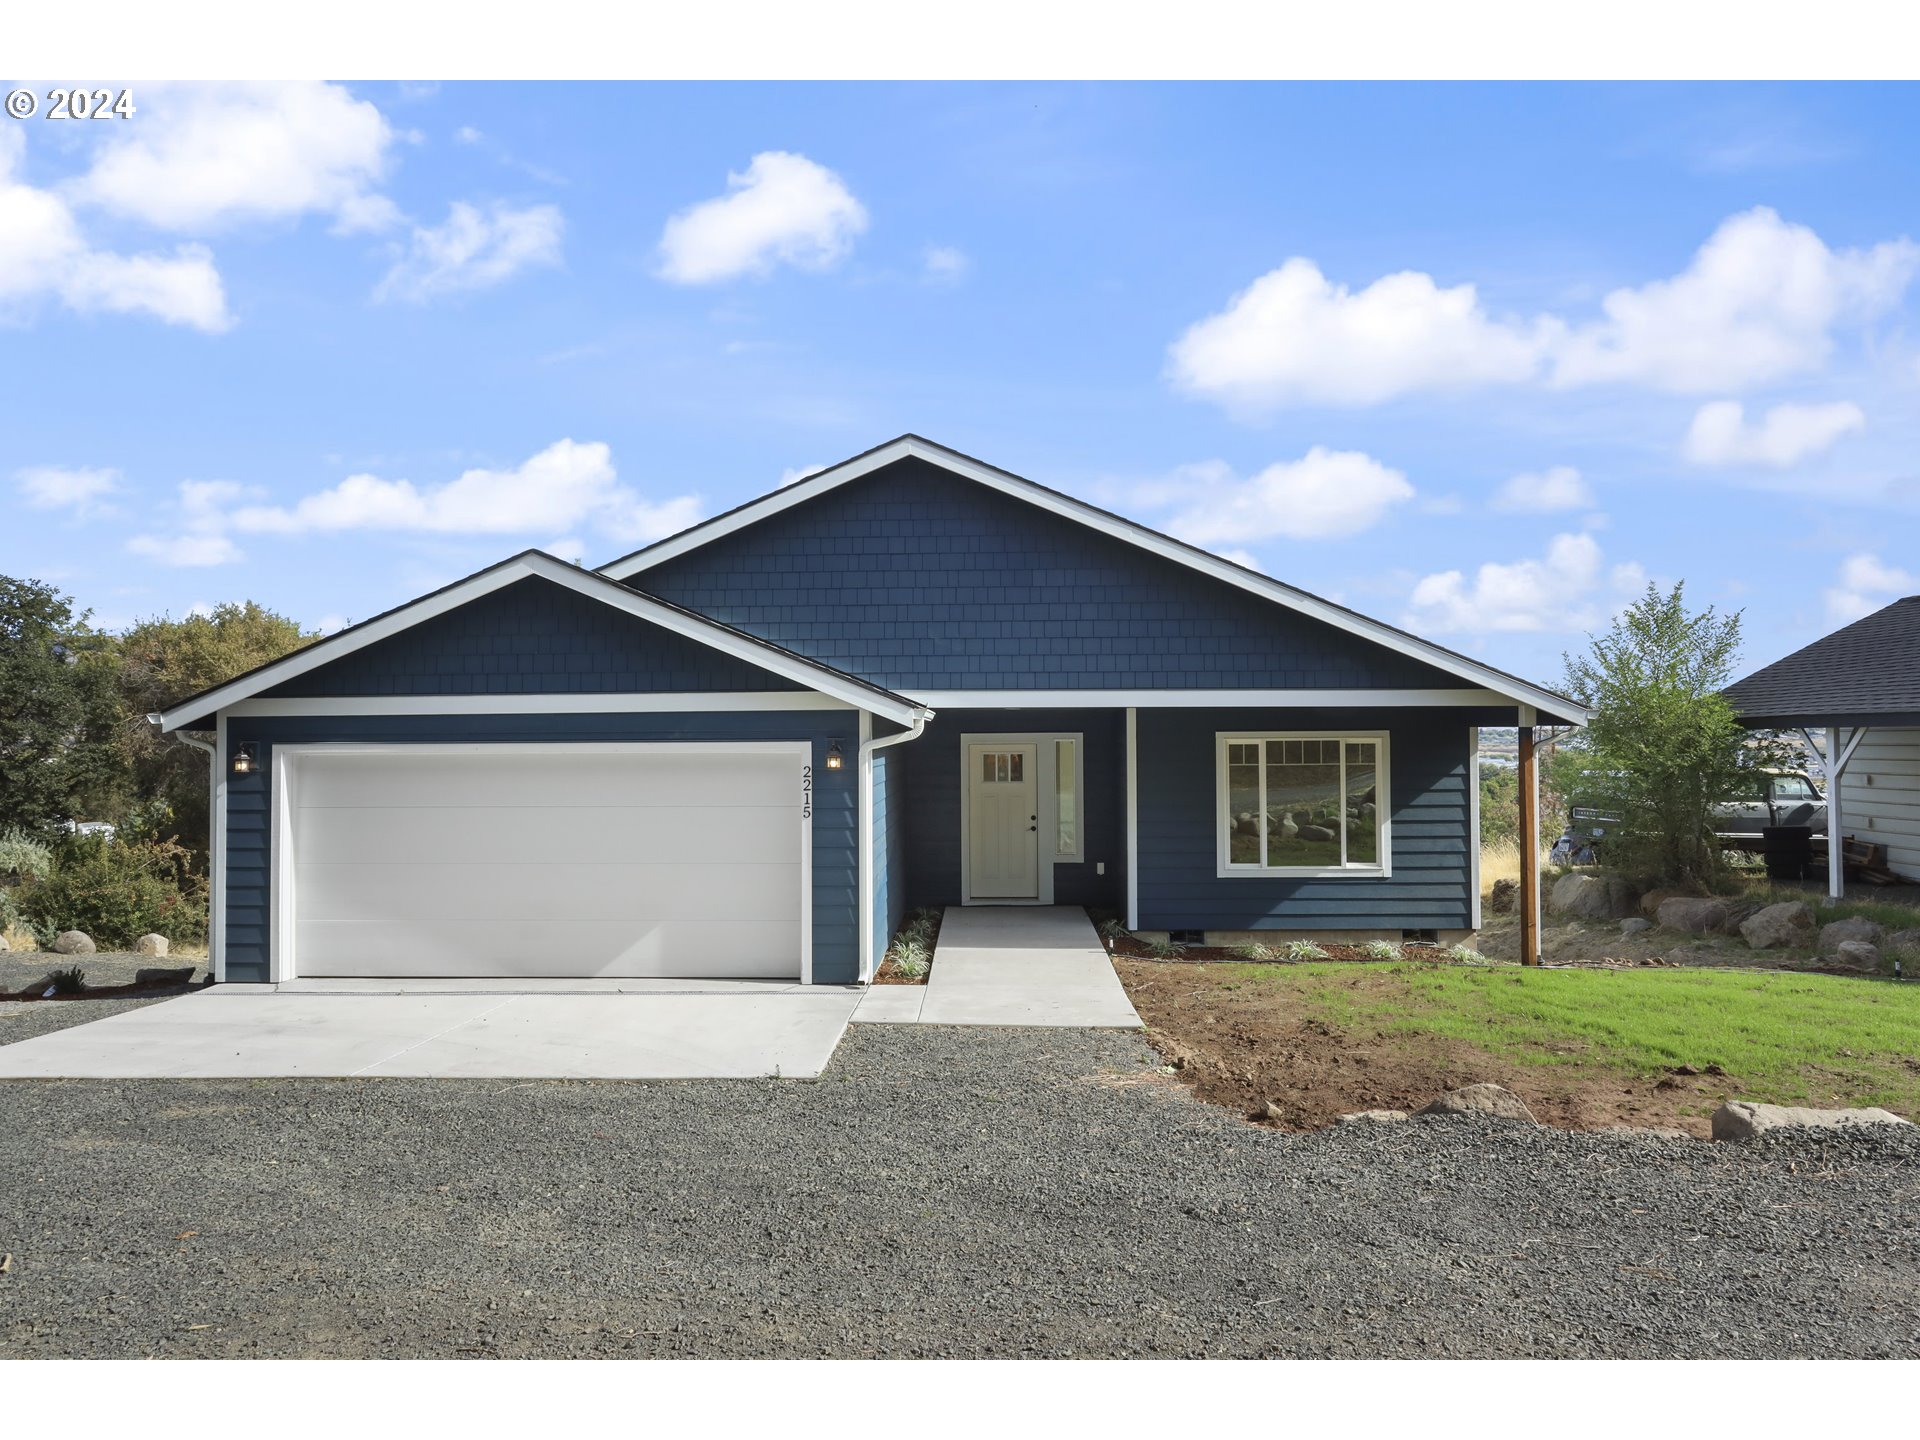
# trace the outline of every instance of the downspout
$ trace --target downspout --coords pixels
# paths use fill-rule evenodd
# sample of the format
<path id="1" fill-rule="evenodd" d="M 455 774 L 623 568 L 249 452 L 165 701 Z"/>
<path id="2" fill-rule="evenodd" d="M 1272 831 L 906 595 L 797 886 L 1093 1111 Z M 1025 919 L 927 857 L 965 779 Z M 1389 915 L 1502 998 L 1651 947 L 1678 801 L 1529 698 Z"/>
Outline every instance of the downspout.
<path id="1" fill-rule="evenodd" d="M 195 738 L 184 731 L 162 731 L 162 735 L 205 752 L 209 758 L 208 860 L 209 864 L 208 969 L 209 976 L 214 974 L 219 935 L 224 927 L 224 918 L 214 900 L 215 888 L 210 880 L 221 860 L 216 851 L 217 845 L 220 772 L 219 753 L 215 744 Z M 163 717 L 157 712 L 146 715 L 147 721 L 159 729 Z"/>
<path id="2" fill-rule="evenodd" d="M 875 881 L 873 818 L 872 756 L 878 750 L 919 738 L 936 712 L 921 706 L 915 712 L 908 728 L 890 736 L 862 739 L 857 757 L 860 792 L 859 816 L 861 861 L 860 872 L 860 911 L 858 928 L 860 951 L 858 975 L 861 983 L 869 983 L 873 972 L 874 885 Z"/>

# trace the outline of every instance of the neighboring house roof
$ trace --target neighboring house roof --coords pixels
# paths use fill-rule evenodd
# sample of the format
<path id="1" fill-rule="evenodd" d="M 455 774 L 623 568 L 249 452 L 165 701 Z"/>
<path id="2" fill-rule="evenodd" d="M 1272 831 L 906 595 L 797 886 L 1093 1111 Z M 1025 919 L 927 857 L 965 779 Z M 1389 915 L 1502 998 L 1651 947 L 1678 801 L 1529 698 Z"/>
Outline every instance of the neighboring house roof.
<path id="1" fill-rule="evenodd" d="M 1920 725 L 1920 594 L 1900 599 L 1731 685 L 1723 692 L 1744 724 L 1756 727 L 1799 725 Z"/>
<path id="2" fill-rule="evenodd" d="M 532 549 L 179 702 L 159 715 L 162 730 L 180 729 L 289 680 L 500 589 L 530 578 L 542 579 L 729 654 L 813 690 L 906 726 L 930 712 L 917 702 L 735 628 Z"/>
<path id="3" fill-rule="evenodd" d="M 1584 722 L 1591 712 L 1576 701 L 1092 505 L 911 433 L 749 502 L 601 567 L 601 574 L 626 583 L 643 572 L 911 456 L 1030 503 L 1284 607 L 1416 659 L 1554 717 Z"/>

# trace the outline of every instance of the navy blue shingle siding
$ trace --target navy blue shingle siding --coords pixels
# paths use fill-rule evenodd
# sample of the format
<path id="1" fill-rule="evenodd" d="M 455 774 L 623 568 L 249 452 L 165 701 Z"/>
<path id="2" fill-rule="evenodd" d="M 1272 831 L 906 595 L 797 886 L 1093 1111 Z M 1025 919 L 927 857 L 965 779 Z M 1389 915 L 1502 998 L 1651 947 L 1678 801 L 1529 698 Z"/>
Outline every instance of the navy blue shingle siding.
<path id="1" fill-rule="evenodd" d="M 757 666 L 539 577 L 531 576 L 262 692 L 269 697 L 320 697 L 642 692 L 725 692 L 795 690 L 806 688 Z"/>
<path id="2" fill-rule="evenodd" d="M 911 457 L 633 576 L 628 583 L 901 693 L 947 689 L 1281 688 L 1460 688 L 1458 677 Z"/>

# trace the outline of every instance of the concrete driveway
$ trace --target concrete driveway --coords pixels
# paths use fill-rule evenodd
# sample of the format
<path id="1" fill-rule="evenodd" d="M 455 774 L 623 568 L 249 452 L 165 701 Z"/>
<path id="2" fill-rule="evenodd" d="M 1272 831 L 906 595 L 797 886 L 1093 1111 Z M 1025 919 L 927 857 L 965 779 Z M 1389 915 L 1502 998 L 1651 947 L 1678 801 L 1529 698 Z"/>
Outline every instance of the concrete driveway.
<path id="1" fill-rule="evenodd" d="M 619 989 L 578 984 L 530 993 L 523 985 L 510 992 L 482 984 L 427 994 L 411 983 L 404 992 L 364 982 L 282 987 L 227 985 L 0 1047 L 0 1078 L 94 1078 L 393 1077 L 671 1079 L 817 1076 L 833 1056 L 861 994 L 857 990 L 784 984 L 655 982 L 650 990 L 624 980 Z"/>

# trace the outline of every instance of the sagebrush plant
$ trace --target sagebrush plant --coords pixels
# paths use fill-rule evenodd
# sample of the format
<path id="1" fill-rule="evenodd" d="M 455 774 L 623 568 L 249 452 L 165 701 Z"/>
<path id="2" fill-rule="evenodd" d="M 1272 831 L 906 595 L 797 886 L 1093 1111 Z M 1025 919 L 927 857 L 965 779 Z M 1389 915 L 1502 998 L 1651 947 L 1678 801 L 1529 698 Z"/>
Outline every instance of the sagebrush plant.
<path id="1" fill-rule="evenodd" d="M 1289 942 L 1285 947 L 1285 956 L 1288 960 L 1298 962 L 1324 961 L 1331 958 L 1328 952 L 1316 943 L 1309 940 L 1301 939 Z"/>
<path id="2" fill-rule="evenodd" d="M 0 831 L 0 884 L 15 883 L 45 879 L 53 869 L 52 847 L 43 839 L 19 827 L 9 827 Z"/>
<path id="3" fill-rule="evenodd" d="M 1229 953 L 1236 959 L 1261 962 L 1274 960 L 1277 956 L 1272 947 L 1260 942 L 1251 942 L 1233 946 Z"/>
<path id="4" fill-rule="evenodd" d="M 1363 954 L 1369 959 L 1382 960 L 1391 960 L 1400 958 L 1400 947 L 1392 942 L 1376 939 L 1365 943 L 1360 947 Z"/>
<path id="5" fill-rule="evenodd" d="M 126 949 L 142 934 L 157 933 L 176 943 L 201 943 L 207 934 L 208 889 L 205 877 L 193 870 L 189 851 L 171 842 L 126 844 L 95 837 L 71 837 L 55 846 L 53 871 L 44 879 L 19 887 L 13 896 L 22 915 L 38 935 L 49 937 L 69 928 L 83 931 L 102 947 Z"/>

